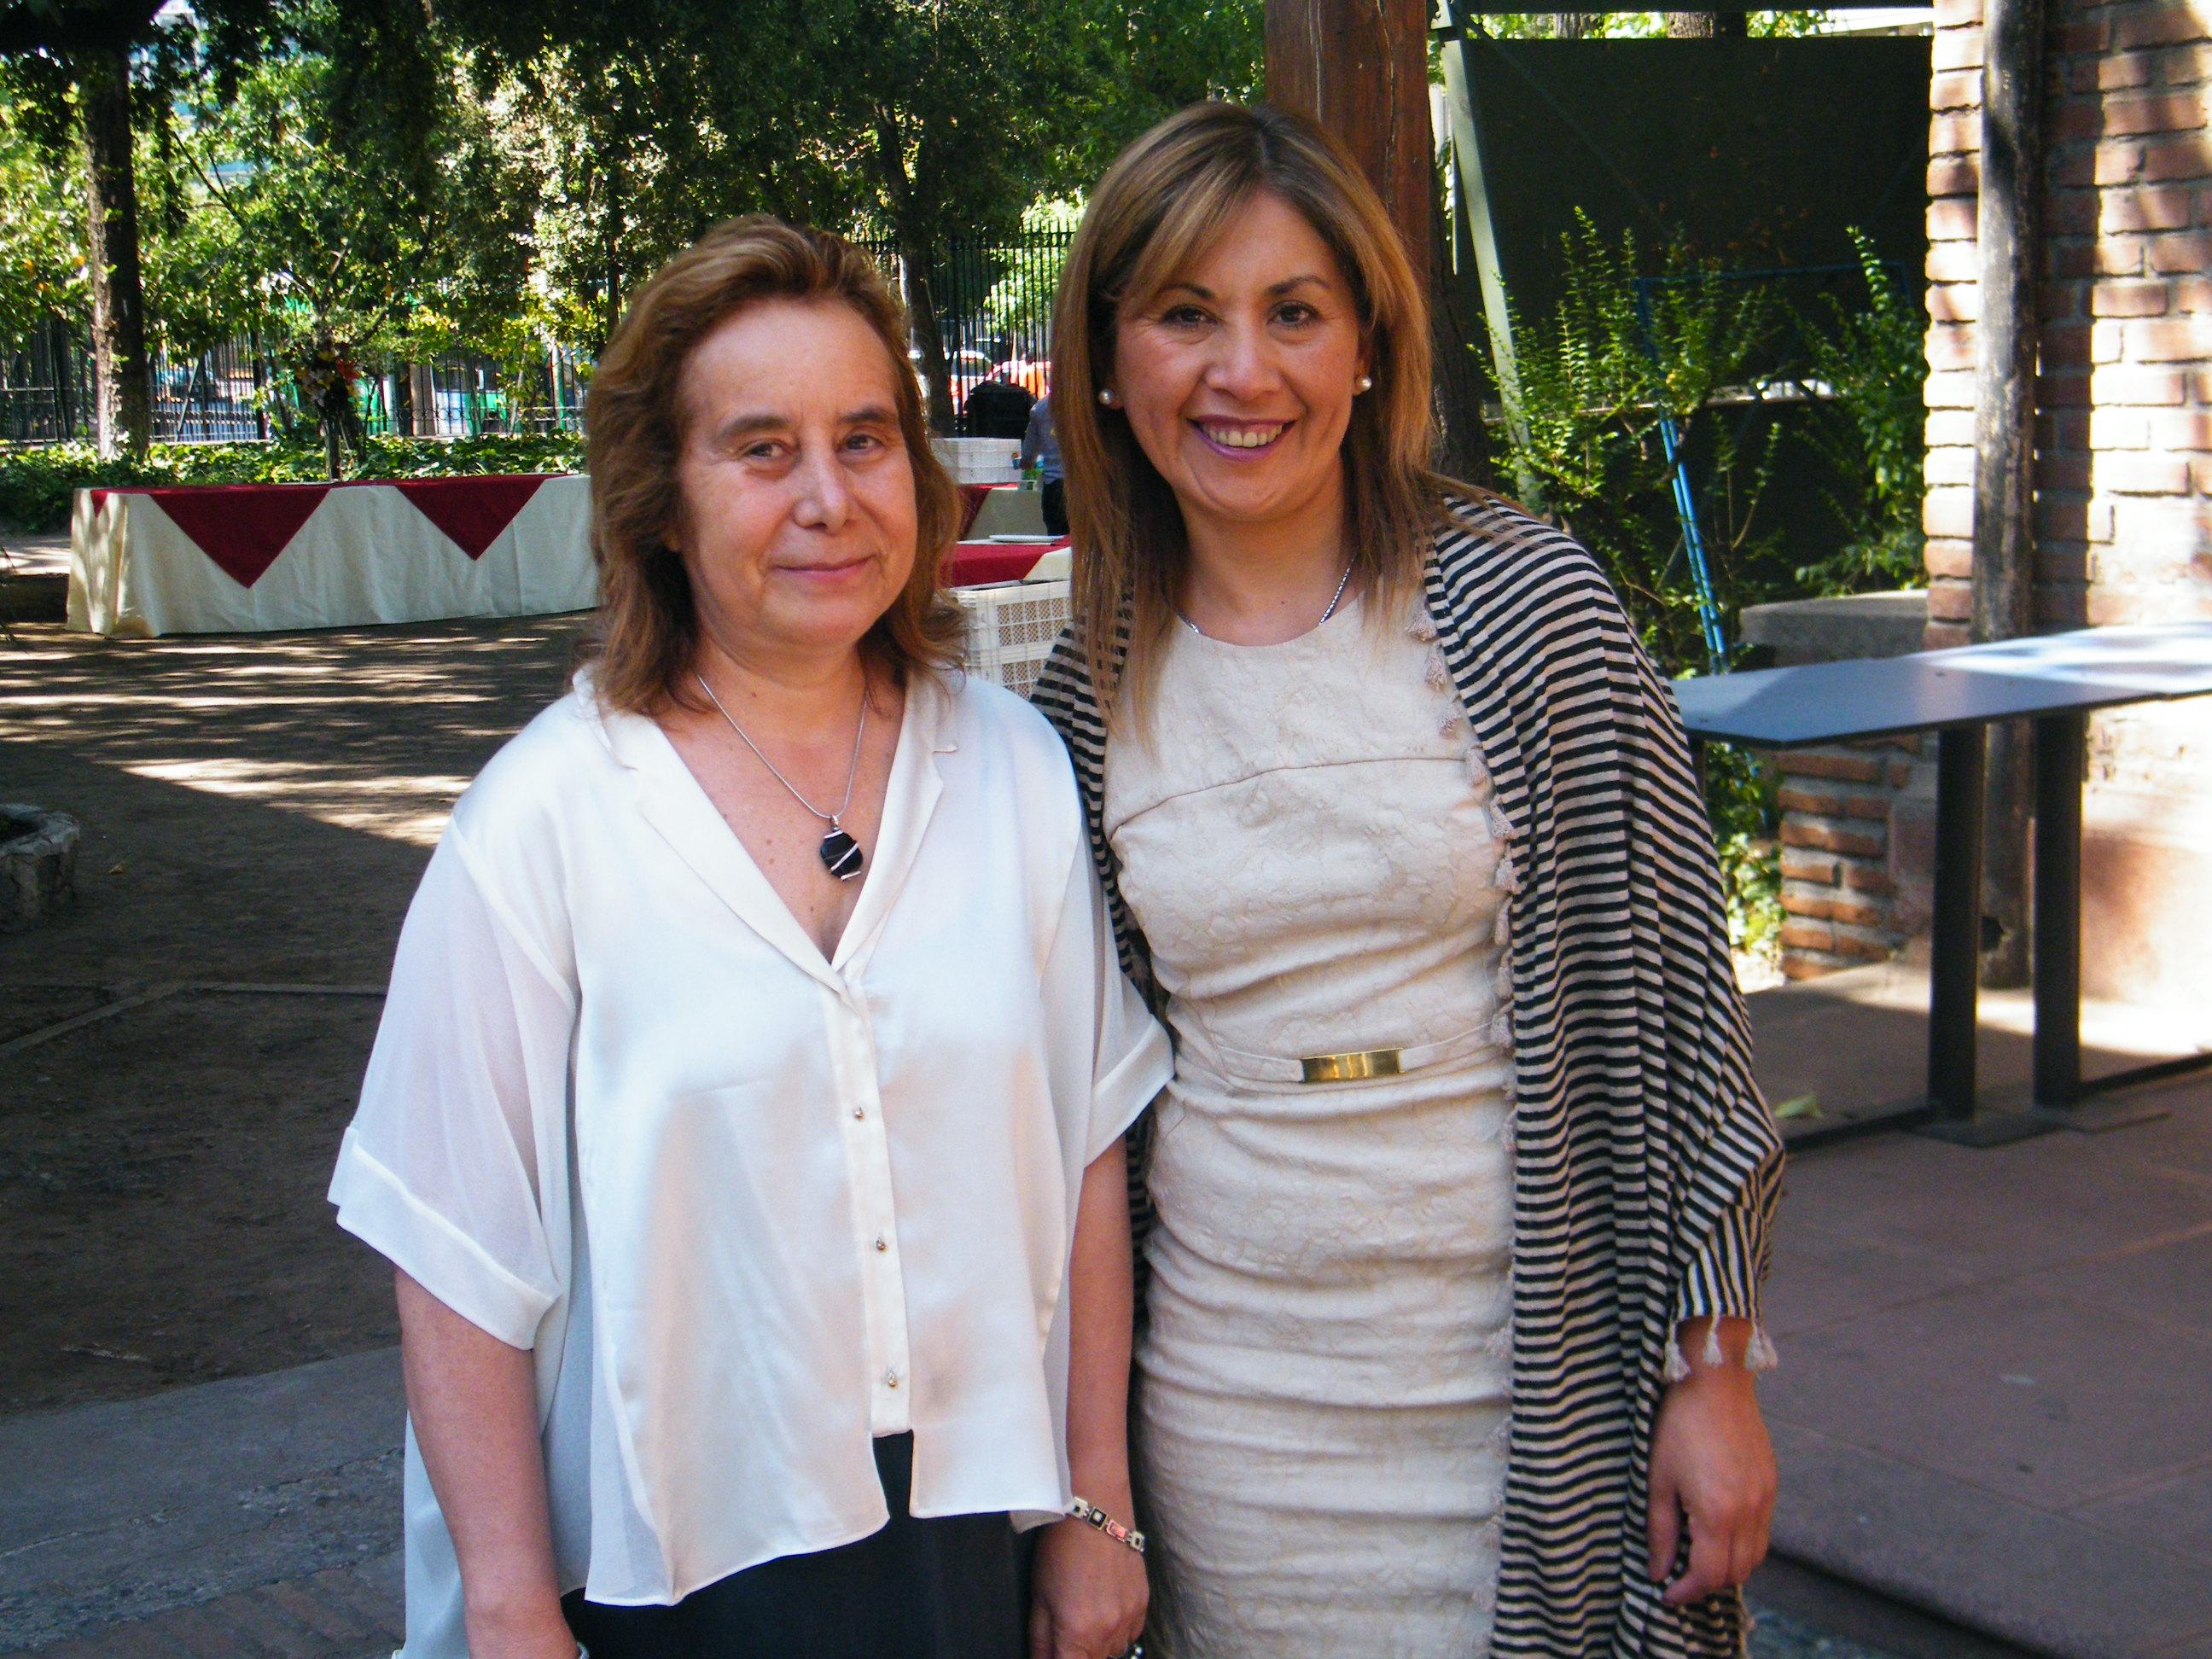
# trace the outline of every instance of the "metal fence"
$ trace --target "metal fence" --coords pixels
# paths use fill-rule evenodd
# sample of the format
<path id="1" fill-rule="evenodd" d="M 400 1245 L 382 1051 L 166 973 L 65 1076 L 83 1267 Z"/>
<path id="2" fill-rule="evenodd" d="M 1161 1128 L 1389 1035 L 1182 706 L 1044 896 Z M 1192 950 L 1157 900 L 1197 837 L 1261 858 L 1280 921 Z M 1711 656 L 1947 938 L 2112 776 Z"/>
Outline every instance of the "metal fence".
<path id="1" fill-rule="evenodd" d="M 968 392 L 993 374 L 1016 381 L 1036 396 L 1048 389 L 1052 343 L 1052 307 L 1073 232 L 1057 229 L 1031 232 L 1007 240 L 957 240 L 935 252 L 926 274 L 950 368 L 957 433 L 966 433 L 964 406 Z M 868 242 L 869 250 L 912 302 L 917 289 L 892 243 L 884 240 Z"/>
<path id="2" fill-rule="evenodd" d="M 936 251 L 926 273 L 950 368 L 956 411 L 975 385 L 995 374 L 1041 395 L 1048 385 L 1053 300 L 1073 233 L 1055 229 L 1000 240 L 958 240 Z M 422 364 L 386 363 L 368 367 L 355 389 L 365 426 L 371 434 L 450 438 L 491 433 L 538 434 L 580 429 L 590 360 L 568 347 L 552 346 L 530 362 L 504 363 L 489 357 L 455 356 Z M 242 335 L 194 356 L 155 355 L 152 438 L 163 441 L 265 440 L 300 404 L 289 372 L 260 337 Z M 0 443 L 35 444 L 90 438 L 94 408 L 92 359 L 84 326 L 57 316 L 0 353 Z M 918 289 L 890 241 L 866 244 L 886 272 L 910 295 Z"/>

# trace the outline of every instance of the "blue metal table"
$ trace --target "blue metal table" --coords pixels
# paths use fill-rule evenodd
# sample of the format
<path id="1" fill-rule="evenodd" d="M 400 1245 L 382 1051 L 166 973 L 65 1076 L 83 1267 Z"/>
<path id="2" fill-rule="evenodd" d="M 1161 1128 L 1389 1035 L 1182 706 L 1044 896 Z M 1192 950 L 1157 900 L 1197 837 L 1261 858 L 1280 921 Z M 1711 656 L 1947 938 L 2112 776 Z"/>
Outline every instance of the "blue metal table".
<path id="1" fill-rule="evenodd" d="M 1993 1145 L 2060 1127 L 2106 1127 L 2126 1115 L 2089 1111 L 2091 1096 L 2212 1064 L 2212 1054 L 2193 1054 L 2089 1080 L 2081 1077 L 2080 1030 L 2080 884 L 2082 790 L 2088 714 L 2098 708 L 2212 694 L 2212 621 L 2108 627 L 1887 659 L 1860 659 L 1678 680 L 1673 684 L 1691 739 L 1778 749 L 1936 731 L 1938 735 L 1937 833 L 1932 925 L 1927 1098 L 1896 1112 L 1791 1138 L 1797 1146 L 1884 1127 L 1913 1127 L 1972 1145 Z M 2036 850 L 2033 912 L 2033 1042 L 2032 1103 L 2027 1112 L 1977 1116 L 1976 1047 L 1985 728 L 1991 720 L 2034 721 Z"/>

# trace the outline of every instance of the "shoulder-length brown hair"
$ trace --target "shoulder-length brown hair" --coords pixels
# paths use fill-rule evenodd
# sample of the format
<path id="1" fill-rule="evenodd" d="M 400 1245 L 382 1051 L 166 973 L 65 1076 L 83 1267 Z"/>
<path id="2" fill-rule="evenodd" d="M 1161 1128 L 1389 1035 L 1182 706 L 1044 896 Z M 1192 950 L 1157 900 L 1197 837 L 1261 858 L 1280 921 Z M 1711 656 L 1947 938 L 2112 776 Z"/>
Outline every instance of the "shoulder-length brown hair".
<path id="1" fill-rule="evenodd" d="M 1376 193 L 1340 145 L 1305 118 L 1274 108 L 1212 102 L 1190 106 L 1155 126 L 1122 151 L 1092 195 L 1065 266 L 1056 305 L 1053 377 L 1054 423 L 1066 467 L 1069 523 L 1075 547 L 1074 613 L 1097 701 L 1111 721 L 1125 678 L 1140 708 L 1155 675 L 1158 652 L 1172 623 L 1188 550 L 1185 525 L 1171 489 L 1139 447 L 1125 415 L 1098 404 L 1099 389 L 1111 386 L 1117 324 L 1189 266 L 1255 195 L 1272 192 L 1303 214 L 1330 249 L 1348 280 L 1370 357 L 1373 389 L 1355 399 L 1344 443 L 1349 551 L 1354 579 L 1376 607 L 1395 606 L 1414 588 L 1452 484 L 1434 472 L 1428 307 L 1401 241 Z M 1115 638 L 1125 619 L 1126 659 Z"/>
<path id="2" fill-rule="evenodd" d="M 915 669 L 941 670 L 957 660 L 959 616 L 938 589 L 943 559 L 959 530 L 958 490 L 935 457 L 917 385 L 906 361 L 904 312 L 866 253 L 837 236 L 763 216 L 746 216 L 716 227 L 663 267 L 634 297 L 592 377 L 586 408 L 586 460 L 591 480 L 592 545 L 603 588 L 599 617 L 585 658 L 593 665 L 595 695 L 605 706 L 646 714 L 674 705 L 703 708 L 690 682 L 700 631 L 690 581 L 668 534 L 682 510 L 677 471 L 688 417 L 678 392 L 683 368 L 695 348 L 721 324 L 754 304 L 776 300 L 839 301 L 852 307 L 878 336 L 890 362 L 898 421 L 915 482 L 917 554 L 906 586 L 861 641 L 862 653 L 902 683 Z"/>

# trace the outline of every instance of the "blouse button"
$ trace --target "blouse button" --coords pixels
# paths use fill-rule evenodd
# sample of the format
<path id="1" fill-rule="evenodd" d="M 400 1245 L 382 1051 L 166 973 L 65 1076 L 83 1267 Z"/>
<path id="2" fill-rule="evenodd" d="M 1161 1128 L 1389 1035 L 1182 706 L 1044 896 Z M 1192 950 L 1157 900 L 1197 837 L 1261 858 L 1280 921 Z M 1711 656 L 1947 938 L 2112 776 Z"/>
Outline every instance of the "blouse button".
<path id="1" fill-rule="evenodd" d="M 890 1389 L 896 1389 L 899 1384 L 900 1378 L 898 1373 L 895 1370 L 886 1370 L 884 1376 L 884 1382 L 886 1387 Z"/>
<path id="2" fill-rule="evenodd" d="M 887 1241 L 884 1237 L 878 1235 L 873 1242 L 874 1249 L 880 1253 L 887 1251 L 888 1248 Z"/>
<path id="3" fill-rule="evenodd" d="M 853 1109 L 852 1116 L 856 1120 L 865 1120 L 867 1114 L 864 1106 L 855 1106 Z"/>

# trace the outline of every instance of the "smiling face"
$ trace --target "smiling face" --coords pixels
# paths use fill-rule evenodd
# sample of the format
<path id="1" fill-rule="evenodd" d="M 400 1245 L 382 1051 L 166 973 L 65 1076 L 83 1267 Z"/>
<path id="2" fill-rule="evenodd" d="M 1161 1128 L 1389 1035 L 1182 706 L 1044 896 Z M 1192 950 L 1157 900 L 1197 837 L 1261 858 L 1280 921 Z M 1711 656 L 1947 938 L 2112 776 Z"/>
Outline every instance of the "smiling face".
<path id="1" fill-rule="evenodd" d="M 915 477 L 900 428 L 893 375 L 899 371 L 866 320 L 844 302 L 777 300 L 750 306 L 705 336 L 684 363 L 678 391 L 687 430 L 677 470 L 682 520 L 669 538 L 684 559 L 704 632 L 736 659 L 752 662 L 815 657 L 854 648 L 899 596 L 914 566 L 918 533 Z"/>
<path id="2" fill-rule="evenodd" d="M 1262 191 L 1248 203 L 1195 260 L 1157 293 L 1131 302 L 1117 318 L 1111 383 L 1142 450 L 1174 490 L 1193 541 L 1266 529 L 1334 534 L 1343 514 L 1342 445 L 1367 355 L 1348 279 L 1330 249 L 1304 215 L 1278 196 Z"/>

